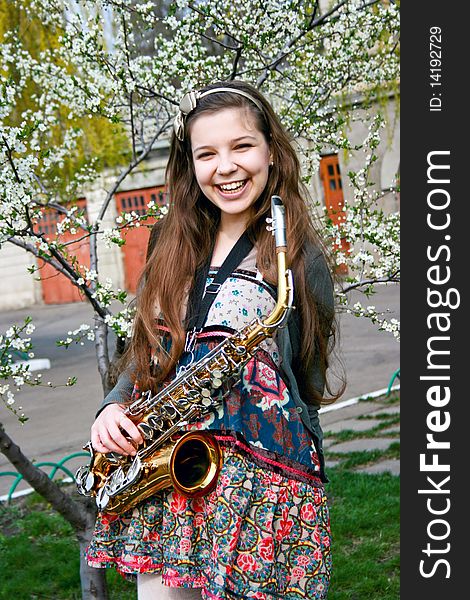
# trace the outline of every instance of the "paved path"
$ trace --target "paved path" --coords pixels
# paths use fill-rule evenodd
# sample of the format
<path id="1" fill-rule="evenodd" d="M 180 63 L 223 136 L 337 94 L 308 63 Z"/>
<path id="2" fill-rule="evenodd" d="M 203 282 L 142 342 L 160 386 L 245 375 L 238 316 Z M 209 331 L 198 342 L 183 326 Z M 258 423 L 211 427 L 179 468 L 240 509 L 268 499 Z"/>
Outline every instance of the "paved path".
<path id="1" fill-rule="evenodd" d="M 25 425 L 20 425 L 15 417 L 0 404 L 0 420 L 8 433 L 29 457 L 37 461 L 57 461 L 80 450 L 83 444 L 88 441 L 90 426 L 102 397 L 102 388 L 97 370 L 93 344 L 89 342 L 82 346 L 72 346 L 67 350 L 56 346 L 55 339 L 67 337 L 67 331 L 78 328 L 81 323 L 92 323 L 90 309 L 83 303 L 63 305 L 37 306 L 21 310 L 0 313 L 0 334 L 14 322 L 19 323 L 28 315 L 32 316 L 37 329 L 34 338 L 36 358 L 49 358 L 52 369 L 43 372 L 43 380 L 59 384 L 65 382 L 69 376 L 76 375 L 79 382 L 71 388 L 58 387 L 52 388 L 45 387 L 28 389 L 19 394 L 17 404 L 22 406 L 29 419 Z M 399 345 L 390 334 L 377 331 L 376 327 L 367 321 L 346 314 L 340 316 L 340 356 L 345 368 L 347 380 L 346 390 L 341 400 L 346 400 L 387 387 L 392 374 L 399 366 Z M 366 427 L 362 419 L 357 419 L 355 411 L 366 410 L 367 404 L 362 403 L 358 405 L 321 412 L 321 422 L 327 433 L 325 437 L 328 445 L 334 438 L 334 433 L 344 427 L 351 428 Z M 391 309 L 389 317 L 399 318 L 399 286 L 378 286 L 376 295 L 363 304 L 373 304 L 382 310 Z M 0 497 L 9 491 L 12 481 L 7 477 L 0 477 Z M 13 470 L 5 458 L 0 453 L 0 472 Z M 72 472 L 83 462 L 84 458 L 75 458 L 67 464 Z M 328 426 L 334 427 L 330 435 Z M 396 440 L 395 433 L 389 438 Z M 327 455 L 331 452 L 328 446 Z"/>
<path id="2" fill-rule="evenodd" d="M 392 389 L 389 395 L 385 394 L 377 398 L 360 399 L 356 403 L 341 407 L 342 403 L 338 401 L 338 408 L 333 405 L 327 408 L 323 408 L 320 414 L 321 421 L 324 432 L 324 447 L 326 459 L 326 468 L 340 465 L 349 459 L 352 453 L 380 451 L 378 455 L 368 460 L 367 455 L 363 455 L 360 467 L 354 467 L 355 470 L 367 473 L 377 473 L 388 472 L 398 476 L 400 472 L 400 464 L 393 447 L 400 439 L 400 414 L 399 389 Z M 398 388 L 397 379 L 393 387 Z"/>

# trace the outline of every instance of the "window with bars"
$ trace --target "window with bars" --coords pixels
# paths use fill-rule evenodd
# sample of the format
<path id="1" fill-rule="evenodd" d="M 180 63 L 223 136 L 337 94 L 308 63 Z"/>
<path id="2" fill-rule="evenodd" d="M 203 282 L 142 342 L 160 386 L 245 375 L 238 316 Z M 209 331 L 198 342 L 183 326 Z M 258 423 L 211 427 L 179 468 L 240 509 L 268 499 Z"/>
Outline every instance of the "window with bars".
<path id="1" fill-rule="evenodd" d="M 147 212 L 147 206 L 150 201 L 152 201 L 156 204 L 161 206 L 167 203 L 166 194 L 163 187 L 159 188 L 154 187 L 145 189 L 116 193 L 116 204 L 118 212 L 124 212 L 128 213 L 133 212 L 140 216 L 144 216 Z"/>
<path id="2" fill-rule="evenodd" d="M 53 238 L 57 235 L 57 224 L 66 216 L 54 208 L 46 207 L 42 211 L 41 217 L 37 222 L 34 228 L 35 232 Z M 80 211 L 84 211 L 85 218 L 87 218 L 86 205 L 86 199 L 82 198 L 75 203 Z"/>
<path id="3" fill-rule="evenodd" d="M 41 217 L 37 222 L 35 227 L 35 231 L 40 234 L 43 234 L 47 236 L 55 236 L 57 232 L 57 225 L 59 218 L 59 213 L 56 211 L 48 210 L 43 213 Z"/>

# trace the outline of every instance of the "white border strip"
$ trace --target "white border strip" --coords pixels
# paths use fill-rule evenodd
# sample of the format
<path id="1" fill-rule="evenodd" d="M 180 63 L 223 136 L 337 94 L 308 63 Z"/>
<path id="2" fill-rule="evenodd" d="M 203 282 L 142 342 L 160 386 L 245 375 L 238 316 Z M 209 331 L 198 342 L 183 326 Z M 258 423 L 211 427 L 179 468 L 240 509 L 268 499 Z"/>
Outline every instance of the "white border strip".
<path id="1" fill-rule="evenodd" d="M 32 359 L 24 361 L 18 361 L 13 363 L 13 367 L 15 366 L 20 367 L 25 366 L 29 366 L 29 372 L 34 371 L 46 369 L 50 369 L 51 365 L 50 360 L 46 358 L 45 359 L 40 358 L 36 359 Z"/>
<path id="2" fill-rule="evenodd" d="M 361 400 L 366 400 L 369 398 L 374 398 L 380 396 L 384 394 L 388 391 L 388 388 L 385 388 L 378 390 L 353 398 L 339 402 L 324 406 L 319 409 L 319 413 L 321 414 L 346 407 L 357 403 Z M 389 391 L 392 391 L 400 389 L 400 384 L 391 387 Z"/>
<path id="3" fill-rule="evenodd" d="M 35 490 L 31 488 L 26 488 L 26 489 L 15 492 L 12 494 L 11 499 L 13 499 L 25 496 L 30 494 L 34 492 Z M 74 480 L 69 477 L 65 477 L 67 478 L 61 479 L 61 483 L 72 483 Z M 8 501 L 9 497 L 8 493 L 7 495 L 0 496 L 0 502 L 4 502 Z"/>

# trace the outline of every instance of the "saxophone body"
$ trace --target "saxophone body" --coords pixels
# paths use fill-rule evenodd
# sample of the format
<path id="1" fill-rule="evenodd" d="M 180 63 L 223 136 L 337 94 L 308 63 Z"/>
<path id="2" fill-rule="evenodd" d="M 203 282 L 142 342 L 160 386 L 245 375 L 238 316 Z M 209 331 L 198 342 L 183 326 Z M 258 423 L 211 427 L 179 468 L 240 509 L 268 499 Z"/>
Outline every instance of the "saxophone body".
<path id="1" fill-rule="evenodd" d="M 287 267 L 284 207 L 279 196 L 273 196 L 271 202 L 271 229 L 276 239 L 278 282 L 278 298 L 273 312 L 264 320 L 257 319 L 225 339 L 201 359 L 191 365 L 155 396 L 148 391 L 126 408 L 125 414 L 136 423 L 145 441 L 138 447 L 135 457 L 112 453 L 95 453 L 90 441 L 84 448 L 90 452 L 90 463 L 79 468 L 76 474 L 77 489 L 80 494 L 95 497 L 98 510 L 113 514 L 120 514 L 161 490 L 172 486 L 183 495 L 191 497 L 206 495 L 215 486 L 222 463 L 222 452 L 215 437 L 209 431 L 194 431 L 184 432 L 187 426 L 200 420 L 219 406 L 231 384 L 238 380 L 244 366 L 257 351 L 262 341 L 273 335 L 277 328 L 284 324 L 293 305 L 293 288 L 292 273 Z"/>

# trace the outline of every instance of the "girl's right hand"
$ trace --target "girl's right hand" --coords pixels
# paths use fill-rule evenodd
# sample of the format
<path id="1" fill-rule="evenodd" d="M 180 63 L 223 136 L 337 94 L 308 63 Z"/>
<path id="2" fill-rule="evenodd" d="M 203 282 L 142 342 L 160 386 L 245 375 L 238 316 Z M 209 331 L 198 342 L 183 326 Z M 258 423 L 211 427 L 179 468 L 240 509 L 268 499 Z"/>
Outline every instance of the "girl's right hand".
<path id="1" fill-rule="evenodd" d="M 100 413 L 93 424 L 91 430 L 91 440 L 94 450 L 101 453 L 114 452 L 123 455 L 135 455 L 137 446 L 143 442 L 142 436 L 139 430 L 131 419 L 124 414 L 125 406 L 117 403 L 113 403 L 106 406 Z M 130 439 L 126 439 L 126 434 Z"/>

